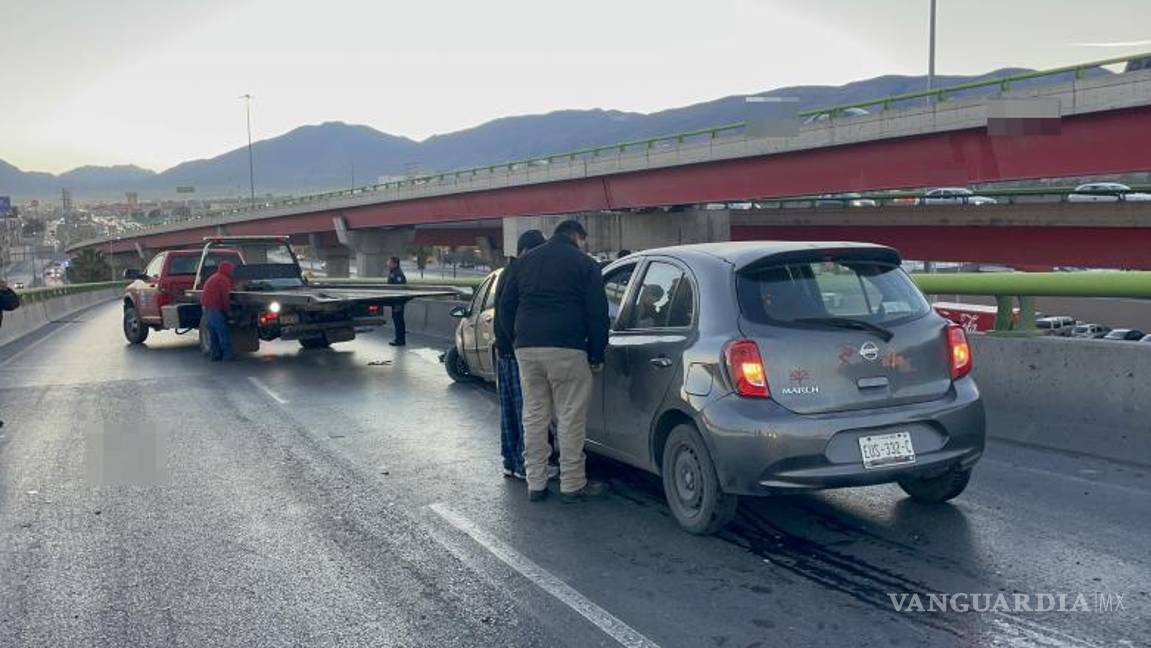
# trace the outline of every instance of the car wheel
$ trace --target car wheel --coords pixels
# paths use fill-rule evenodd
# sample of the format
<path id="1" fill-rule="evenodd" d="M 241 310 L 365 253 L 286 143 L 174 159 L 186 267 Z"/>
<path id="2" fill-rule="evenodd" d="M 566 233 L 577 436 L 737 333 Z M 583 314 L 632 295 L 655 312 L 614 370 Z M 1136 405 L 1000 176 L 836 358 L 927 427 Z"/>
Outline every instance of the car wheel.
<path id="1" fill-rule="evenodd" d="M 300 338 L 298 341 L 301 347 L 305 349 L 316 349 L 329 348 L 331 343 L 324 334 L 314 337 Z"/>
<path id="2" fill-rule="evenodd" d="M 205 314 L 201 319 L 198 331 L 199 346 L 202 354 L 206 357 L 211 357 L 211 341 L 208 329 L 207 318 Z"/>
<path id="3" fill-rule="evenodd" d="M 680 526 L 689 533 L 707 535 L 717 533 L 734 518 L 738 502 L 737 496 L 723 492 L 707 448 L 695 427 L 689 424 L 680 424 L 674 428 L 665 443 L 662 464 L 662 475 L 665 495 L 672 512 Z"/>
<path id="4" fill-rule="evenodd" d="M 917 478 L 910 478 L 897 481 L 899 485 L 913 500 L 924 503 L 939 503 L 947 501 L 956 497 L 964 491 L 971 477 L 971 469 L 965 470 L 953 470 L 936 477 L 923 479 Z"/>
<path id="5" fill-rule="evenodd" d="M 456 346 L 452 345 L 446 352 L 443 359 L 446 371 L 451 379 L 456 382 L 469 382 L 474 380 L 474 376 L 470 372 L 465 361 L 463 356 L 459 352 Z"/>
<path id="6" fill-rule="evenodd" d="M 123 314 L 123 331 L 126 338 L 131 344 L 142 344 L 147 338 L 149 333 L 149 329 L 140 318 L 137 310 L 134 305 L 126 305 Z"/>

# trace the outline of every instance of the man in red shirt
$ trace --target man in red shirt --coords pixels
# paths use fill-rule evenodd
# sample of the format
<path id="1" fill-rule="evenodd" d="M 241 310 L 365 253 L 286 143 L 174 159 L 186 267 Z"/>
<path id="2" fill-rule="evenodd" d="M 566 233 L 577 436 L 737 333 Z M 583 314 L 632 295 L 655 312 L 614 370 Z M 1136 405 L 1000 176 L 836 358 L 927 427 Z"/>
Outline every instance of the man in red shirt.
<path id="1" fill-rule="evenodd" d="M 215 272 L 204 284 L 201 296 L 201 304 L 205 313 L 209 337 L 211 361 L 234 360 L 235 356 L 232 349 L 227 321 L 227 315 L 230 304 L 230 293 L 232 289 L 231 277 L 234 267 L 231 262 L 223 261 Z"/>

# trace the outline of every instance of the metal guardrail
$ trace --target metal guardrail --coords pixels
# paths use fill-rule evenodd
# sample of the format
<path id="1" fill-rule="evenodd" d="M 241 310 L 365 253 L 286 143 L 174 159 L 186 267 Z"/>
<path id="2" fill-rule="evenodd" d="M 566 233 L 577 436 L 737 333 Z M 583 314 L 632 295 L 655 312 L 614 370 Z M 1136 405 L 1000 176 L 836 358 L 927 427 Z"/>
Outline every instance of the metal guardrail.
<path id="1" fill-rule="evenodd" d="M 127 281 L 109 281 L 103 282 L 72 284 L 23 290 L 18 290 L 22 305 L 33 303 L 64 296 L 108 288 L 127 286 Z"/>
<path id="2" fill-rule="evenodd" d="M 1055 186 L 1032 188 L 988 189 L 971 189 L 973 196 L 961 196 L 943 197 L 939 199 L 963 203 L 965 198 L 986 197 L 1007 199 L 1003 204 L 1015 204 L 1015 198 L 1028 198 L 1048 196 L 1059 196 L 1059 202 L 1067 202 L 1070 195 L 1113 196 L 1124 202 L 1126 194 L 1141 193 L 1151 193 L 1151 184 L 1129 185 L 1129 191 L 1106 191 L 1076 192 L 1078 185 L 1070 186 Z M 771 205 L 775 207 L 792 206 L 796 203 L 832 202 L 837 201 L 846 204 L 853 200 L 873 200 L 879 203 L 915 200 L 922 201 L 925 197 L 925 191 L 883 191 L 879 192 L 854 192 L 849 197 L 843 193 L 816 196 L 806 195 L 776 198 L 758 201 L 728 201 L 728 205 L 752 202 L 761 205 Z"/>
<path id="3" fill-rule="evenodd" d="M 722 134 L 745 130 L 749 123 L 739 122 L 598 146 L 499 163 L 466 168 L 343 190 L 314 194 L 215 212 L 210 216 L 226 216 L 273 208 L 306 204 L 317 201 L 444 182 L 448 179 L 496 173 L 499 169 L 508 172 L 535 166 L 546 166 L 560 160 L 573 161 L 583 158 L 595 159 L 608 152 L 622 153 L 640 148 L 648 150 L 677 145 L 696 138 L 718 139 Z M 933 98 L 937 101 L 945 101 L 949 95 L 984 88 L 994 88 L 996 92 L 1008 91 L 1013 83 L 1072 73 L 1076 79 L 1082 78 L 1086 70 L 1151 58 L 1151 53 L 1141 53 L 1056 68 L 1013 75 L 912 93 L 906 93 L 858 102 L 802 111 L 797 114 L 803 119 L 825 115 L 832 119 L 850 109 L 879 106 L 885 111 L 897 104 L 921 98 Z M 130 237 L 139 234 L 147 234 L 146 230 L 138 233 L 124 233 Z"/>
<path id="4" fill-rule="evenodd" d="M 1035 331 L 1035 297 L 1151 298 L 1151 271 L 1109 272 L 986 273 L 912 274 L 912 278 L 924 293 L 932 295 L 978 295 L 995 297 L 997 304 L 996 331 L 1011 331 L 1017 299 L 1019 309 L 1018 331 L 1027 332 Z"/>

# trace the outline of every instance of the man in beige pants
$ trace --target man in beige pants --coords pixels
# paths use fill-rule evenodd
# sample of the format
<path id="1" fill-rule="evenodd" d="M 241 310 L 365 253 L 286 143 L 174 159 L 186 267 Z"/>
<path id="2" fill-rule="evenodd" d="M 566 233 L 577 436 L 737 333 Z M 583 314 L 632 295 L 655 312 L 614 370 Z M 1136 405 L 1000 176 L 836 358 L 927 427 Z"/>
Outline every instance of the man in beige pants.
<path id="1" fill-rule="evenodd" d="M 594 373 L 602 367 L 608 332 L 607 301 L 598 264 L 580 249 L 587 235 L 579 221 L 570 220 L 561 223 L 549 241 L 520 258 L 514 280 L 505 287 L 498 306 L 512 324 L 512 333 L 523 393 L 524 463 L 530 500 L 539 501 L 547 497 L 547 460 L 551 451 L 546 433 L 553 416 L 558 422 L 556 436 L 560 451 L 560 491 L 565 501 L 604 495 L 607 485 L 586 479 L 584 447 L 587 413 Z"/>

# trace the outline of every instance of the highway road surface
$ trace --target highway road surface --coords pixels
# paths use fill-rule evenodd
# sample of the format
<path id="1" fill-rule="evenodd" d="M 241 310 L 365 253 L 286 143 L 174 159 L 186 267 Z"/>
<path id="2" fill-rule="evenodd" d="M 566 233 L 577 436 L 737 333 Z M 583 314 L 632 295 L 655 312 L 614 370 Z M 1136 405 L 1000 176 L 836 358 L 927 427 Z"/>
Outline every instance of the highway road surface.
<path id="1" fill-rule="evenodd" d="M 201 359 L 192 336 L 154 333 L 145 347 L 128 347 L 119 330 L 119 307 L 112 302 L 71 317 L 0 351 L 0 566 L 0 646 L 88 647 L 195 646 L 584 646 L 675 647 L 836 646 L 1140 646 L 1151 640 L 1151 474 L 1136 467 L 992 442 L 969 490 L 951 506 L 929 508 L 911 503 L 893 486 L 756 500 L 744 505 L 735 527 L 718 537 L 694 537 L 677 530 L 655 480 L 602 459 L 591 467 L 615 486 L 609 498 L 586 504 L 528 503 L 523 485 L 500 477 L 497 400 L 489 387 L 451 384 L 437 359 L 442 344 L 425 338 L 402 350 L 388 348 L 386 330 L 327 351 L 302 351 L 295 343 L 277 342 L 238 362 L 215 366 Z M 1090 609 L 1055 610 L 897 611 L 894 602 L 935 594 L 1000 595 L 1040 603 L 1039 595 L 1089 596 Z"/>

